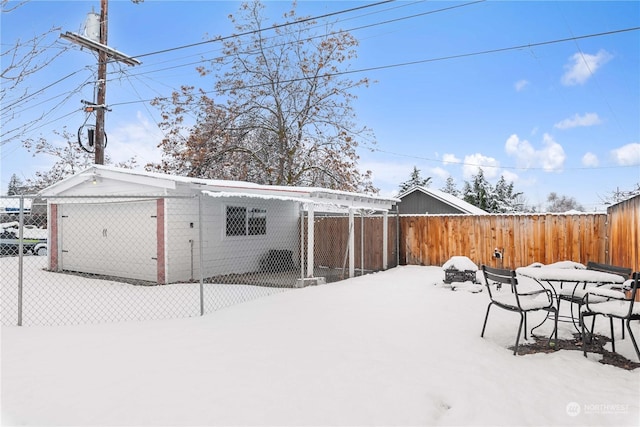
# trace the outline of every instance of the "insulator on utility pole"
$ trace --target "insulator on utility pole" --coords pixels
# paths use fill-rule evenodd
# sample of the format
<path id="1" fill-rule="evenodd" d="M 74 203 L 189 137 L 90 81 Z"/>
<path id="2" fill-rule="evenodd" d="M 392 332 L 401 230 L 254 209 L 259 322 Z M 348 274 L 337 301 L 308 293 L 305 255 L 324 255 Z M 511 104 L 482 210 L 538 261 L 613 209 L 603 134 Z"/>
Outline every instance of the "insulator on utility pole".
<path id="1" fill-rule="evenodd" d="M 96 103 L 85 107 L 86 112 L 96 112 L 96 123 L 93 137 L 95 146 L 95 164 L 104 164 L 104 149 L 106 144 L 105 135 L 106 86 L 107 68 L 107 63 L 110 59 L 130 65 L 139 65 L 140 61 L 108 47 L 107 43 L 108 17 L 108 0 L 99 0 L 102 6 L 97 23 L 95 13 L 90 13 L 85 22 L 85 36 L 68 32 L 60 35 L 60 36 L 89 49 L 98 52 L 98 64 L 97 87 Z"/>

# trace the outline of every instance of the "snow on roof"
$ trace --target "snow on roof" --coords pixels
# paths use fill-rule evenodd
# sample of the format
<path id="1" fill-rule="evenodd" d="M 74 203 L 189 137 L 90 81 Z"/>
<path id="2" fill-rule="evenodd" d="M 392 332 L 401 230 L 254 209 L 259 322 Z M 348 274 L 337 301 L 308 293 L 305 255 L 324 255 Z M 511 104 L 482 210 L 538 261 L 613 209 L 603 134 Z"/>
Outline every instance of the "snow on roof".
<path id="1" fill-rule="evenodd" d="M 455 207 L 466 213 L 478 215 L 486 215 L 487 212 L 455 196 L 451 194 L 439 190 L 421 186 L 416 186 L 406 191 L 397 197 L 401 199 L 409 194 L 413 193 L 415 191 L 420 191 L 451 206 Z"/>
<path id="2" fill-rule="evenodd" d="M 43 190 L 39 193 L 46 195 L 56 195 L 86 180 L 85 177 L 111 178 L 116 179 L 124 176 L 134 178 L 148 178 L 156 180 L 156 185 L 175 183 L 184 184 L 196 190 L 214 193 L 224 192 L 238 196 L 242 194 L 255 196 L 259 194 L 271 197 L 283 197 L 288 199 L 299 198 L 306 203 L 312 198 L 316 203 L 318 199 L 327 201 L 338 206 L 347 206 L 355 208 L 366 208 L 370 209 L 375 206 L 377 210 L 388 210 L 400 199 L 315 187 L 307 187 L 264 185 L 241 181 L 207 179 L 179 176 L 141 170 L 127 169 L 101 165 L 94 165 Z"/>
<path id="3" fill-rule="evenodd" d="M 308 198 L 273 195 L 258 194 L 252 193 L 230 192 L 222 192 L 206 191 L 207 190 L 201 192 L 209 197 L 218 198 L 227 198 L 231 197 L 236 198 L 246 198 L 264 200 L 270 200 L 289 201 L 301 203 L 303 204 L 303 209 L 308 210 L 310 204 L 313 204 L 315 211 L 329 213 L 340 213 L 344 212 L 344 205 L 328 201 L 309 200 Z M 370 210 L 372 206 L 362 206 L 354 205 L 350 208 L 357 209 Z M 387 211 L 387 209 L 377 208 L 378 211 Z"/>

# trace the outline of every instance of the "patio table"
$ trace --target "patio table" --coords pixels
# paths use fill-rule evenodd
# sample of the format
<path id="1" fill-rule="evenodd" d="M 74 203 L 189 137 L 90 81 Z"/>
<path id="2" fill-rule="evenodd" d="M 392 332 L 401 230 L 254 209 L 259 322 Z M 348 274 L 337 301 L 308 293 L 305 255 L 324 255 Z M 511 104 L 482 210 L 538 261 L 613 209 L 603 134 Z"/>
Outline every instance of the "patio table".
<path id="1" fill-rule="evenodd" d="M 588 285 L 611 284 L 623 284 L 626 279 L 616 274 L 584 269 L 568 268 L 548 267 L 543 266 L 541 267 L 522 267 L 516 269 L 516 274 L 535 280 L 544 287 L 551 290 L 556 300 L 558 311 L 558 321 L 571 322 L 579 333 L 580 329 L 576 322 L 579 322 L 579 313 L 574 317 L 572 308 L 572 316 L 561 316 L 559 309 L 560 299 L 559 290 L 566 286 L 572 286 L 572 293 L 575 293 L 576 288 L 582 284 Z M 552 313 L 548 313 L 546 318 L 538 325 L 532 329 L 532 331 L 543 324 L 549 317 Z"/>

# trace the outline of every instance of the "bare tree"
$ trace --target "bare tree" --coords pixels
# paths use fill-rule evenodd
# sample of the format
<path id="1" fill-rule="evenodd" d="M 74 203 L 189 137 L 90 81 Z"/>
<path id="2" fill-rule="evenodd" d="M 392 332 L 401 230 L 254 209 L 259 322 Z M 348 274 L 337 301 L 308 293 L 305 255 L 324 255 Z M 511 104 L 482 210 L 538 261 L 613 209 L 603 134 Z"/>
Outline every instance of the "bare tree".
<path id="1" fill-rule="evenodd" d="M 571 211 L 572 210 L 580 211 L 584 211 L 584 207 L 577 202 L 575 198 L 558 194 L 552 191 L 547 198 L 547 211 L 550 212 L 558 212 L 558 213 Z"/>
<path id="2" fill-rule="evenodd" d="M 29 139 L 24 141 L 24 147 L 34 155 L 32 156 L 41 155 L 51 157 L 56 160 L 49 170 L 36 172 L 34 177 L 25 180 L 25 186 L 29 192 L 34 193 L 80 171 L 90 167 L 93 163 L 93 154 L 83 150 L 77 142 L 75 135 L 71 134 L 65 126 L 61 132 L 55 131 L 53 132 L 62 139 L 61 143 L 52 142 L 41 136 L 35 140 Z M 135 157 L 128 160 L 117 164 L 115 166 L 126 168 L 133 168 L 136 164 Z M 106 157 L 105 164 L 111 164 L 110 158 Z"/>
<path id="3" fill-rule="evenodd" d="M 343 76 L 349 61 L 355 57 L 357 40 L 347 32 L 327 32 L 319 37 L 312 31 L 316 22 L 296 17 L 295 7 L 286 15 L 287 23 L 267 28 L 262 3 L 255 1 L 242 4 L 239 18 L 231 17 L 240 36 L 225 41 L 223 55 L 208 68 L 199 67 L 200 74 L 216 76 L 216 88 L 220 98 L 226 100 L 225 105 L 215 104 L 212 99 L 190 88 L 174 95 L 170 101 L 159 102 L 165 120 L 163 124 L 169 136 L 161 145 L 164 155 L 162 164 L 148 167 L 168 171 L 172 169 L 194 176 L 229 177 L 266 184 L 287 185 L 318 185 L 342 190 L 377 191 L 372 185 L 370 172 L 361 173 L 357 167 L 358 158 L 357 147 L 367 139 L 374 141 L 368 128 L 356 125 L 351 102 L 355 97 L 353 89 L 369 84 L 367 79 L 353 81 Z M 194 126 L 185 125 L 190 120 L 195 121 Z"/>
<path id="4" fill-rule="evenodd" d="M 28 79 L 51 64 L 70 47 L 58 42 L 57 32 L 61 29 L 53 26 L 49 30 L 25 40 L 19 39 L 9 43 L 4 40 L 1 54 L 2 66 L 1 70 L 0 105 L 0 120 L 4 124 L 0 135 L 3 144 L 20 137 L 24 130 L 40 118 L 36 118 L 24 123 L 19 123 L 20 111 L 26 102 L 35 98 L 44 91 L 40 89 L 34 89 L 28 85 Z M 6 0 L 2 0 L 2 14 L 7 14 L 27 3 L 27 1 L 17 2 L 10 2 Z"/>
<path id="5" fill-rule="evenodd" d="M 635 196 L 640 195 L 640 182 L 635 184 L 635 187 L 628 190 L 623 190 L 619 188 L 619 187 L 612 191 L 604 197 L 601 197 L 602 202 L 606 204 L 613 204 L 621 202 Z"/>

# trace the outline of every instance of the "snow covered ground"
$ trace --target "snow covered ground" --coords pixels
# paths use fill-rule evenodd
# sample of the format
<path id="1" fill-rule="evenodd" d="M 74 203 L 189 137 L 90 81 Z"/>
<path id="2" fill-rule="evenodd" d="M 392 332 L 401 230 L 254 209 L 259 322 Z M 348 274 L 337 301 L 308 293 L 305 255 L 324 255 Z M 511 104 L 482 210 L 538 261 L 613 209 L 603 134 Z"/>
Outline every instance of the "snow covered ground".
<path id="1" fill-rule="evenodd" d="M 487 294 L 452 290 L 442 285 L 443 269 L 436 267 L 408 266 L 326 285 L 282 292 L 231 306 L 201 317 L 68 326 L 2 327 L 2 420 L 4 425 L 133 425 L 137 426 L 192 425 L 399 425 L 638 425 L 640 421 L 640 377 L 637 372 L 598 363 L 600 356 L 567 350 L 514 357 L 508 347 L 514 343 L 519 317 L 515 314 L 493 308 L 484 338 L 479 337 L 488 300 Z M 635 361 L 635 354 L 628 339 L 616 341 L 618 352 Z M 560 338 L 571 336 L 571 324 L 561 324 Z M 607 322 L 599 320 L 603 333 Z M 532 314 L 530 325 L 538 318 Z"/>

